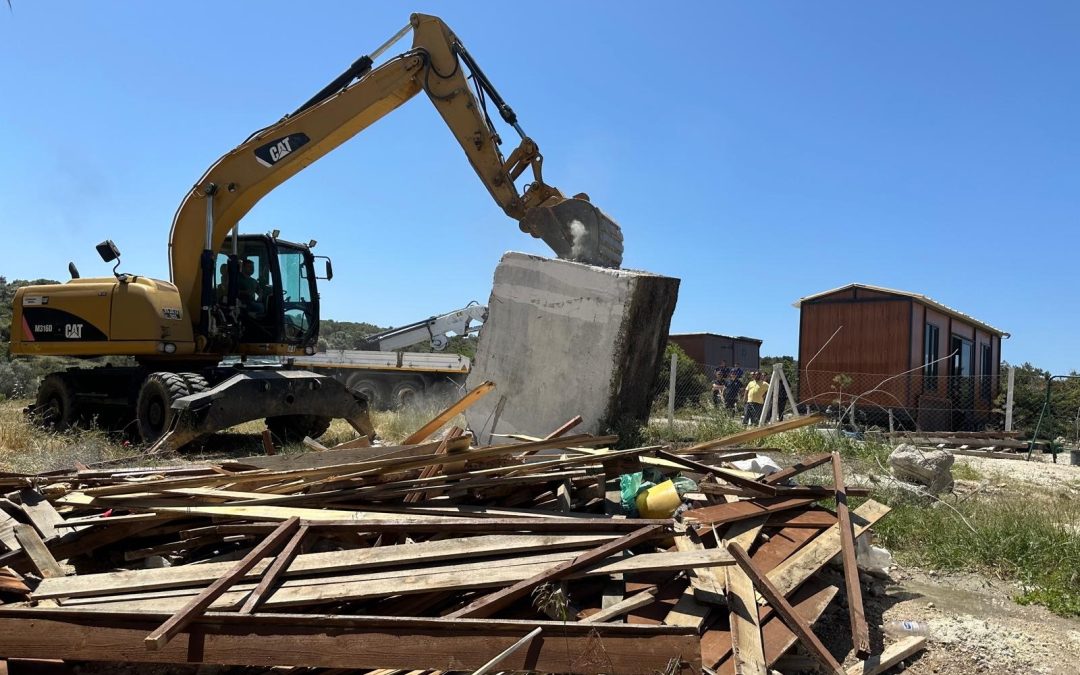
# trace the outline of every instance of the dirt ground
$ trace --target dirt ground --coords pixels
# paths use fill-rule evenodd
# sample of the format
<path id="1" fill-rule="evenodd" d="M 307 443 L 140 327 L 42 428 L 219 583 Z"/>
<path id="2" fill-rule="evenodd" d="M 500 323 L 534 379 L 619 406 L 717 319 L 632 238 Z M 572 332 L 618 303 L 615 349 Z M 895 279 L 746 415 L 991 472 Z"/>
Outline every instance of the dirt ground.
<path id="1" fill-rule="evenodd" d="M 956 455 L 955 463 L 970 466 L 987 478 L 1027 483 L 1052 490 L 1063 490 L 1073 493 L 1080 493 L 1080 466 L 1069 465 L 1069 453 L 1058 453 L 1057 463 L 1053 463 L 1051 455 L 1034 454 L 1031 461 L 1001 459 Z"/>

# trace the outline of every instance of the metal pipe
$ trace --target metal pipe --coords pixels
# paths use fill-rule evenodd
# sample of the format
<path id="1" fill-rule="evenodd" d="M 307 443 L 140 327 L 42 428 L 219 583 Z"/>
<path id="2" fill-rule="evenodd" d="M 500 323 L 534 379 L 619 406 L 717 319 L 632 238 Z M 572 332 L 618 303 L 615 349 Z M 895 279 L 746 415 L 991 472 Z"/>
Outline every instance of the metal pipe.
<path id="1" fill-rule="evenodd" d="M 386 51 L 394 44 L 404 37 L 413 27 L 411 22 L 397 32 L 389 39 L 373 51 L 368 57 L 373 61 L 383 54 Z"/>

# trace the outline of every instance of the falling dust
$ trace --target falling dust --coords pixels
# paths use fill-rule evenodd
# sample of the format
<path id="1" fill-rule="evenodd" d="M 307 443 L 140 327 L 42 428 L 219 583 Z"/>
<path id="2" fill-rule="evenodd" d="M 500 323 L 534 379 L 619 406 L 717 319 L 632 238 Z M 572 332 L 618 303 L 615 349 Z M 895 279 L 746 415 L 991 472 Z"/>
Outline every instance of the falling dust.
<path id="1" fill-rule="evenodd" d="M 585 241 L 587 234 L 587 230 L 584 224 L 579 220 L 576 219 L 571 221 L 569 227 L 571 236 L 573 240 L 571 252 L 572 259 L 580 259 L 586 251 L 587 242 Z"/>

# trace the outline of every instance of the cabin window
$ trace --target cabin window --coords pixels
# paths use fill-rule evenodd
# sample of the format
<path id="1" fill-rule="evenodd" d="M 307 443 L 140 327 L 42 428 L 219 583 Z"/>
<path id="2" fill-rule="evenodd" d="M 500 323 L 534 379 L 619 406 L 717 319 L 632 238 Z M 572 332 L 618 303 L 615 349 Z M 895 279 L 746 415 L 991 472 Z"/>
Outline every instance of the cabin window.
<path id="1" fill-rule="evenodd" d="M 984 400 L 990 401 L 992 394 L 992 379 L 995 371 L 992 360 L 992 346 L 983 342 L 980 346 L 980 391 Z"/>
<path id="2" fill-rule="evenodd" d="M 939 360 L 939 329 L 935 324 L 925 323 L 924 346 L 924 389 L 931 391 L 936 391 L 938 387 Z"/>

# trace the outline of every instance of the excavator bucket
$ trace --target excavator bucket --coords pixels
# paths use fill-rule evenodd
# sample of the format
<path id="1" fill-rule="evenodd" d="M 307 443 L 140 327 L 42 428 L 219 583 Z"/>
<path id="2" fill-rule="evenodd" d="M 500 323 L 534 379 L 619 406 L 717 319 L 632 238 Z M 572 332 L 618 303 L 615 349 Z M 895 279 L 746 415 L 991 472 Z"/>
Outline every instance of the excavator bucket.
<path id="1" fill-rule="evenodd" d="M 621 228 L 582 194 L 572 198 L 552 197 L 527 212 L 522 222 L 525 229 L 546 242 L 555 252 L 559 258 L 600 266 L 617 268 L 622 264 L 623 240 Z"/>

